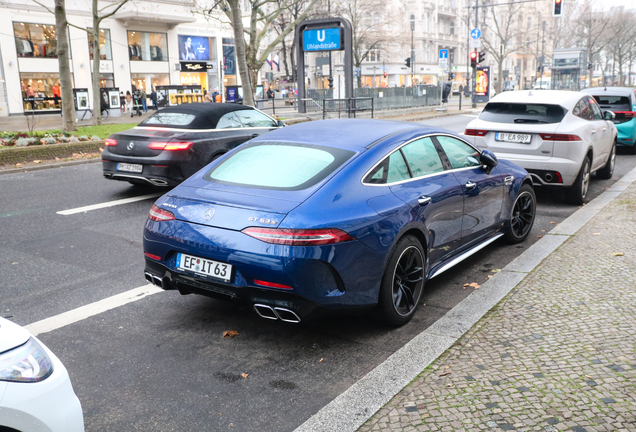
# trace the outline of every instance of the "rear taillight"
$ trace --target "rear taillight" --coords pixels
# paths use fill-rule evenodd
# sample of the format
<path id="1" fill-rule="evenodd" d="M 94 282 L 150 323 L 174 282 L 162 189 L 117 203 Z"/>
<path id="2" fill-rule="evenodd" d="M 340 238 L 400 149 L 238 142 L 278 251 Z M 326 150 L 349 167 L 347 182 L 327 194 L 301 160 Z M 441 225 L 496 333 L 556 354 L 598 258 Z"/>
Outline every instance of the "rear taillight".
<path id="1" fill-rule="evenodd" d="M 148 219 L 159 222 L 164 221 L 175 220 L 175 216 L 172 212 L 162 209 L 153 204 L 149 212 Z"/>
<path id="2" fill-rule="evenodd" d="M 338 229 L 286 229 L 264 228 L 250 227 L 243 230 L 242 232 L 250 236 L 267 243 L 297 246 L 311 246 L 337 243 L 355 240 L 355 238 L 345 232 Z"/>
<path id="3" fill-rule="evenodd" d="M 541 138 L 546 141 L 581 141 L 580 137 L 576 135 L 566 134 L 547 134 L 543 133 L 545 134 L 540 134 Z"/>
<path id="4" fill-rule="evenodd" d="M 636 117 L 636 112 L 630 111 L 613 111 L 615 115 L 621 114 L 625 117 L 628 118 L 632 118 Z"/>
<path id="5" fill-rule="evenodd" d="M 464 133 L 464 135 L 473 136 L 480 136 L 482 137 L 484 136 L 489 132 L 486 130 L 470 129 L 466 129 Z"/>
<path id="6" fill-rule="evenodd" d="M 107 146 L 117 146 L 117 141 L 114 139 L 109 139 L 111 138 L 104 140 L 104 145 Z"/>
<path id="7" fill-rule="evenodd" d="M 186 150 L 192 147 L 193 143 L 191 142 L 152 142 L 149 144 L 149 148 L 154 150 L 177 151 Z"/>
<path id="8" fill-rule="evenodd" d="M 146 256 L 152 259 L 159 261 L 161 260 L 161 257 L 153 254 L 147 253 L 149 252 L 144 252 L 145 256 Z"/>

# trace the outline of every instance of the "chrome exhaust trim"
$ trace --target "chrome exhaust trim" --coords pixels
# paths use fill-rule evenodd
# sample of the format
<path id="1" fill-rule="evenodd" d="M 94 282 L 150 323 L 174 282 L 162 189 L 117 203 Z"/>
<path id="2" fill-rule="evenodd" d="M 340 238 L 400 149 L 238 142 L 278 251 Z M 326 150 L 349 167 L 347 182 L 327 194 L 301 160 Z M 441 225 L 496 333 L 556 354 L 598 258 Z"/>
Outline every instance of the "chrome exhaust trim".
<path id="1" fill-rule="evenodd" d="M 553 180 L 553 176 L 549 173 L 546 173 L 544 177 L 547 182 L 551 182 Z"/>
<path id="2" fill-rule="evenodd" d="M 267 319 L 278 320 L 279 318 L 273 308 L 267 305 L 261 304 L 254 304 L 253 307 L 257 314 L 263 318 Z"/>
<path id="3" fill-rule="evenodd" d="M 114 179 L 118 178 L 127 179 L 132 179 L 144 181 L 156 186 L 167 186 L 168 182 L 164 180 L 160 179 L 150 179 L 140 176 L 131 175 L 125 174 L 104 174 L 105 177 Z"/>
<path id="4" fill-rule="evenodd" d="M 148 272 L 144 272 L 144 273 L 146 280 L 153 284 L 154 285 L 163 288 L 163 282 L 161 277 L 152 274 Z"/>
<path id="5" fill-rule="evenodd" d="M 291 310 L 283 308 L 278 307 L 274 307 L 274 311 L 280 320 L 285 322 L 292 323 L 300 323 L 301 319 L 300 318 L 296 313 Z"/>

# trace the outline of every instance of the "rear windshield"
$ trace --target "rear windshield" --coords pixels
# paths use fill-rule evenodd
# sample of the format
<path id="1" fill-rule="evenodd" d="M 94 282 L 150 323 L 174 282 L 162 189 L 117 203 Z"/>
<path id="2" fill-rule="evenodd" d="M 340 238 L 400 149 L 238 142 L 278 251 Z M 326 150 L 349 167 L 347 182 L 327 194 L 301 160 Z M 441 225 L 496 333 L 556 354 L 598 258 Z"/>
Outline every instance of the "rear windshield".
<path id="1" fill-rule="evenodd" d="M 618 106 L 625 109 L 623 110 L 631 111 L 631 104 L 629 96 L 615 96 L 603 95 L 601 96 L 593 96 L 596 100 L 599 105 L 604 106 Z"/>
<path id="2" fill-rule="evenodd" d="M 508 103 L 488 103 L 478 118 L 485 121 L 504 123 L 557 123 L 561 122 L 567 111 L 562 107 L 558 105 L 548 104 Z"/>
<path id="3" fill-rule="evenodd" d="M 194 114 L 183 113 L 173 112 L 157 112 L 151 116 L 141 123 L 141 125 L 160 125 L 181 126 L 185 126 L 191 124 L 196 117 Z"/>
<path id="4" fill-rule="evenodd" d="M 204 175 L 204 179 L 214 182 L 263 189 L 290 190 L 301 190 L 312 186 L 325 178 L 355 154 L 351 151 L 321 146 L 283 143 L 254 143 L 244 147 Z"/>

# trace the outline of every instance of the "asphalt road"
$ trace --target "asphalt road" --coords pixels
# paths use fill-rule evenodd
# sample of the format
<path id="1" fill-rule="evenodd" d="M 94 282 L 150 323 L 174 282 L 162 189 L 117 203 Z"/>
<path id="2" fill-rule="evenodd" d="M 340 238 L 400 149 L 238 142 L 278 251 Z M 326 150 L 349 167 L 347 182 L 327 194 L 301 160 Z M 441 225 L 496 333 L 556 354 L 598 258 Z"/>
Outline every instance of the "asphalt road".
<path id="1" fill-rule="evenodd" d="M 194 295 L 182 296 L 175 292 L 161 292 L 39 336 L 65 363 L 84 410 L 87 431 L 197 431 L 291 431 L 457 304 L 473 290 L 462 285 L 483 282 L 578 208 L 561 202 L 558 193 L 538 190 L 539 207 L 536 222 L 528 241 L 513 247 L 497 242 L 427 284 L 421 306 L 412 322 L 402 328 L 388 330 L 367 316 L 333 318 L 296 326 L 262 319 L 250 311 L 237 309 L 230 304 Z M 152 199 L 63 216 L 60 211 L 154 192 L 101 178 L 101 164 L 89 164 L 0 176 L 0 314 L 23 326 L 144 285 L 141 233 Z M 614 179 L 591 182 L 590 199 L 595 197 L 636 165 L 636 156 L 619 154 Z M 472 117 L 462 115 L 435 119 L 433 124 L 461 132 Z M 239 331 L 235 338 L 222 338 L 225 330 Z"/>

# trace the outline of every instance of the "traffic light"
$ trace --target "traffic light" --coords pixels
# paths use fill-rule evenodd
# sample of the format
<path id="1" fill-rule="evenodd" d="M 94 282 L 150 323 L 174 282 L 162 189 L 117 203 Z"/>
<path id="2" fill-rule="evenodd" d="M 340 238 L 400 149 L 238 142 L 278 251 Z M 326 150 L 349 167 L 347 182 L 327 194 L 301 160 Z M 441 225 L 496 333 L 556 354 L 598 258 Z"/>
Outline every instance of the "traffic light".
<path id="1" fill-rule="evenodd" d="M 329 77 L 328 80 L 328 85 L 331 90 L 333 87 L 333 77 Z"/>
<path id="2" fill-rule="evenodd" d="M 554 4 L 553 11 L 553 16 L 557 17 L 562 15 L 562 4 L 563 0 L 553 0 Z"/>
<path id="3" fill-rule="evenodd" d="M 476 68 L 477 64 L 477 53 L 478 52 L 474 51 L 470 53 L 470 57 L 471 65 L 472 68 Z"/>
<path id="4" fill-rule="evenodd" d="M 384 71 L 383 76 L 384 79 L 388 78 L 387 77 L 387 73 L 388 72 Z"/>
<path id="5" fill-rule="evenodd" d="M 448 75 L 448 81 L 452 81 L 455 77 L 457 75 L 453 72 L 449 72 Z"/>
<path id="6" fill-rule="evenodd" d="M 486 52 L 479 52 L 478 55 L 478 63 L 480 63 L 481 64 L 485 59 Z"/>
<path id="7" fill-rule="evenodd" d="M 411 67 L 411 59 L 410 57 L 406 59 L 405 60 L 405 64 L 407 67 Z"/>

